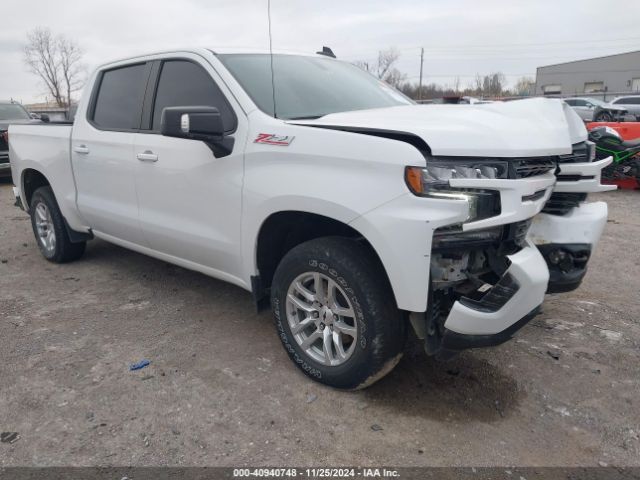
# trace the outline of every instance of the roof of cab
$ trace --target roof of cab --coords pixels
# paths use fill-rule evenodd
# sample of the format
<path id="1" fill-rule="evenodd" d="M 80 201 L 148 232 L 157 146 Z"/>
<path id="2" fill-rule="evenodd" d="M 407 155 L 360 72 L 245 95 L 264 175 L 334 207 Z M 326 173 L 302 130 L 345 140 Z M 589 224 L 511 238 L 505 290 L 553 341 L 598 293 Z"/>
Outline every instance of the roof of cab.
<path id="1" fill-rule="evenodd" d="M 151 52 L 134 56 L 117 59 L 107 62 L 98 66 L 97 69 L 100 70 L 123 63 L 141 61 L 149 57 L 176 54 L 185 53 L 193 53 L 203 56 L 223 54 L 270 54 L 269 49 L 248 48 L 236 47 L 221 47 L 213 49 L 205 48 L 179 48 L 161 51 Z M 331 57 L 313 52 L 284 50 L 274 49 L 272 53 L 279 55 L 292 55 L 316 57 L 331 58 Z"/>

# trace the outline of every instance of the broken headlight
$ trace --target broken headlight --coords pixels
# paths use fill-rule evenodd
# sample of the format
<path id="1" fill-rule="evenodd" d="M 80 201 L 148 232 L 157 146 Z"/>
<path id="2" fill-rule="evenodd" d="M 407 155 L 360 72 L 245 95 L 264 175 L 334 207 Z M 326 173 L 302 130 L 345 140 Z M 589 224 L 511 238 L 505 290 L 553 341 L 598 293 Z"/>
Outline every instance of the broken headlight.
<path id="1" fill-rule="evenodd" d="M 405 180 L 408 187 L 415 195 L 439 199 L 458 200 L 467 201 L 469 206 L 469 215 L 466 221 L 474 221 L 494 216 L 500 214 L 500 195 L 498 191 L 473 188 L 454 188 L 450 186 L 449 179 L 499 179 L 508 178 L 508 162 L 498 161 L 467 160 L 451 161 L 427 160 L 427 167 L 406 167 L 405 172 Z"/>

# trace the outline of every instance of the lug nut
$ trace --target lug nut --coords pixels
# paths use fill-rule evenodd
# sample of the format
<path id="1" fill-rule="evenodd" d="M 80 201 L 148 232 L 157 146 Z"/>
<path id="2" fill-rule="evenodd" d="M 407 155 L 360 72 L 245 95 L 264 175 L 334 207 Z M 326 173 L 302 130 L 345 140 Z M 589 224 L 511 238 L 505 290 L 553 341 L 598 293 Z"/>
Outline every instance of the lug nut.
<path id="1" fill-rule="evenodd" d="M 316 319 L 319 318 L 319 312 L 315 311 L 313 312 L 312 313 L 312 318 Z"/>

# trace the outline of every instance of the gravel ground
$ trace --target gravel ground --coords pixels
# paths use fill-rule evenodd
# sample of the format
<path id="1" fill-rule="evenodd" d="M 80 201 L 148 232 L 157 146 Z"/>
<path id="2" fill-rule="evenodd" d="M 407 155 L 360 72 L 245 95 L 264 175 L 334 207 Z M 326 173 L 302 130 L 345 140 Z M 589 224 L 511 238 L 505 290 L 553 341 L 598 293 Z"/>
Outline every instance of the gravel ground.
<path id="1" fill-rule="evenodd" d="M 369 389 L 355 393 L 339 392 L 311 382 L 292 365 L 279 343 L 269 312 L 256 314 L 249 293 L 228 284 L 95 240 L 81 261 L 63 266 L 48 263 L 40 256 L 26 214 L 12 206 L 10 184 L 0 184 L 0 432 L 17 432 L 19 437 L 2 436 L 0 466 L 135 465 L 298 465 L 492 466 L 501 465 L 554 466 L 640 465 L 640 326 L 640 245 L 640 191 L 621 191 L 592 196 L 609 203 L 610 219 L 583 286 L 577 292 L 547 297 L 543 312 L 512 341 L 497 348 L 465 352 L 452 362 L 436 363 L 410 344 L 402 361 L 390 375 Z M 152 364 L 134 373 L 127 366 L 146 357 Z"/>

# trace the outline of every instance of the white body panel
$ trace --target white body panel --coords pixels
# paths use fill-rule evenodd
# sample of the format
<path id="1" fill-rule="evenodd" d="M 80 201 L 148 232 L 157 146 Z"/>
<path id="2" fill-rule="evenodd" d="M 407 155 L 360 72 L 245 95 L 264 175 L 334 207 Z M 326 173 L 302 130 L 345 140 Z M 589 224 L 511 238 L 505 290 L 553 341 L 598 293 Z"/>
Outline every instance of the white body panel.
<path id="1" fill-rule="evenodd" d="M 536 98 L 511 102 L 474 105 L 417 105 L 330 114 L 316 120 L 295 122 L 300 124 L 370 128 L 413 133 L 421 137 L 430 148 L 433 155 L 444 156 L 529 157 L 559 155 L 570 153 L 579 133 L 573 120 L 568 118 L 563 103 L 558 100 Z"/>
<path id="2" fill-rule="evenodd" d="M 456 301 L 445 323 L 446 328 L 458 333 L 472 335 L 488 335 L 502 332 L 514 323 L 514 319 L 521 319 L 542 303 L 549 278 L 549 272 L 540 253 L 533 243 L 529 242 L 528 246 L 517 253 L 508 257 L 511 263 L 507 271 L 518 283 L 520 288 L 515 294 L 502 308 L 495 312 L 484 312 L 472 309 Z"/>
<path id="3" fill-rule="evenodd" d="M 252 276 L 259 275 L 256 258 L 257 243 L 261 227 L 271 215 L 289 210 L 321 215 L 353 227 L 374 247 L 390 280 L 398 308 L 421 313 L 427 309 L 432 235 L 436 228 L 464 222 L 468 213 L 467 201 L 424 198 L 411 194 L 404 182 L 405 166 L 426 166 L 425 156 L 410 143 L 316 126 L 350 127 L 410 133 L 425 141 L 433 155 L 514 158 L 571 154 L 573 144 L 587 140 L 583 123 L 567 106 L 556 100 L 538 99 L 479 105 L 407 106 L 331 114 L 317 120 L 287 122 L 263 114 L 211 51 L 205 50 L 183 50 L 112 63 L 100 68 L 112 68 L 129 63 L 171 58 L 190 58 L 204 68 L 226 96 L 238 119 L 233 152 L 219 159 L 200 141 L 163 137 L 156 133 L 100 131 L 87 121 L 89 98 L 96 78 L 94 74 L 79 107 L 74 127 L 17 126 L 9 129 L 13 178 L 22 180 L 25 169 L 34 168 L 48 179 L 70 227 L 78 231 L 92 231 L 100 238 L 250 289 Z M 457 303 L 446 326 L 457 332 L 476 334 L 497 333 L 541 303 L 548 276 L 545 262 L 532 244 L 513 256 L 510 271 L 524 288 L 506 307 L 490 315 L 471 314 Z M 517 222 L 538 215 L 554 188 L 555 178 L 551 173 L 520 180 L 451 180 L 451 187 L 494 189 L 500 191 L 502 214 L 464 225 L 465 231 Z M 569 222 L 574 227 L 591 224 L 590 241 L 596 242 L 602 213 L 580 208 Z M 564 238 L 555 220 L 541 214 L 536 240 L 551 241 Z M 266 133 L 293 137 L 287 147 L 254 143 L 257 135 Z M 24 199 L 24 184 L 17 180 L 16 194 Z M 532 201 L 522 198 L 543 192 Z M 583 164 L 585 171 L 600 167 Z"/>
<path id="4" fill-rule="evenodd" d="M 561 216 L 545 214 L 541 214 L 534 217 L 529 233 L 529 237 L 536 245 L 542 245 L 547 243 L 564 244 L 587 244 L 595 248 L 601 236 L 607 221 L 607 204 L 603 202 L 595 202 L 591 203 L 584 203 L 574 209 L 566 215 Z"/>
<path id="5" fill-rule="evenodd" d="M 77 230 L 87 230 L 87 224 L 82 218 L 77 208 L 76 199 L 76 184 L 69 154 L 72 131 L 72 127 L 67 125 L 46 125 L 36 129 L 29 128 L 25 125 L 12 125 L 9 129 L 11 133 L 11 139 L 9 143 L 9 152 L 13 178 L 20 197 L 24 198 L 22 180 L 24 170 L 32 169 L 42 173 L 55 188 L 57 201 L 61 211 L 68 223 Z"/>
<path id="6" fill-rule="evenodd" d="M 113 236 L 136 244 L 145 245 L 138 217 L 138 205 L 135 181 L 135 170 L 138 165 L 134 156 L 133 144 L 134 134 L 127 132 L 100 131 L 86 122 L 78 122 L 74 129 L 71 145 L 71 155 L 74 172 L 77 180 L 77 203 L 79 212 L 91 228 L 100 231 L 108 232 Z"/>
<path id="7" fill-rule="evenodd" d="M 553 191 L 560 192 L 584 192 L 591 193 L 615 190 L 617 187 L 614 185 L 605 185 L 601 184 L 601 170 L 613 162 L 613 157 L 609 157 L 605 159 L 588 163 L 570 163 L 562 164 L 560 168 L 561 172 L 555 187 Z M 574 181 L 562 181 L 562 175 L 575 175 L 584 177 L 586 178 Z"/>

